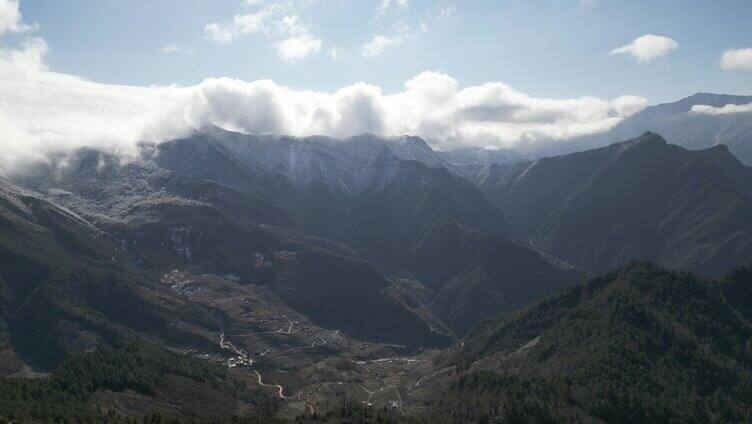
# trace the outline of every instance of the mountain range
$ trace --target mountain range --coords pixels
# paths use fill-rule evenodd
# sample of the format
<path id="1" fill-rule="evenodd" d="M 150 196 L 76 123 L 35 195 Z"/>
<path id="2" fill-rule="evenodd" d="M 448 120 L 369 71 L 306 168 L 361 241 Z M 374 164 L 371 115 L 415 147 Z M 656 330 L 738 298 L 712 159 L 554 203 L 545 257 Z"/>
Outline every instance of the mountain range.
<path id="1" fill-rule="evenodd" d="M 746 96 L 706 93 L 697 93 L 675 102 L 652 105 L 618 123 L 614 128 L 605 132 L 573 138 L 563 143 L 544 143 L 517 153 L 533 158 L 571 153 L 605 146 L 615 141 L 634 138 L 646 132 L 654 132 L 660 134 L 670 143 L 692 150 L 705 149 L 724 144 L 743 164 L 752 165 L 752 114 L 748 111 L 722 111 L 724 107 L 730 105 L 742 106 L 752 104 L 752 96 Z M 708 113 L 707 107 L 713 108 L 720 113 Z"/>
<path id="2" fill-rule="evenodd" d="M 668 143 L 657 134 L 647 133 L 640 137 L 603 148 L 508 166 L 496 166 L 476 181 L 478 186 L 520 226 L 526 236 L 544 252 L 594 272 L 603 272 L 631 259 L 650 260 L 668 267 L 686 269 L 709 275 L 720 275 L 752 260 L 752 207 L 749 183 L 752 179 L 752 169 L 743 165 L 723 145 L 693 152 Z"/>
<path id="3" fill-rule="evenodd" d="M 142 143 L 135 161 L 88 148 L 62 154 L 22 174 L 0 180 L 0 379 L 0 403 L 3 420 L 125 421 L 155 412 L 180 421 L 305 418 L 326 421 L 429 419 L 436 422 L 492 420 L 609 422 L 736 421 L 750 413 L 749 293 L 752 252 L 752 172 L 723 144 L 694 151 L 672 144 L 653 132 L 603 147 L 529 161 L 513 152 L 476 149 L 436 152 L 418 136 L 384 138 L 369 134 L 343 139 L 241 134 L 210 126 L 187 137 L 157 144 Z M 454 415 L 436 415 L 442 399 Z"/>
<path id="4" fill-rule="evenodd" d="M 364 136 L 342 141 L 324 138 L 302 139 L 246 136 L 213 128 L 185 139 L 145 147 L 141 161 L 123 164 L 117 157 L 85 149 L 15 181 L 106 235 L 124 255 L 119 261 L 142 272 L 163 273 L 177 267 L 195 267 L 221 275 L 231 275 L 266 286 L 321 325 L 346 329 L 353 335 L 416 346 L 448 343 L 483 317 L 522 305 L 554 289 L 581 279 L 585 275 L 534 251 L 502 212 L 469 182 L 440 166 L 440 159 L 423 140 L 408 137 L 395 140 Z M 499 256 L 521 258 L 512 271 L 492 258 Z M 485 305 L 470 303 L 479 297 L 486 300 Z"/>

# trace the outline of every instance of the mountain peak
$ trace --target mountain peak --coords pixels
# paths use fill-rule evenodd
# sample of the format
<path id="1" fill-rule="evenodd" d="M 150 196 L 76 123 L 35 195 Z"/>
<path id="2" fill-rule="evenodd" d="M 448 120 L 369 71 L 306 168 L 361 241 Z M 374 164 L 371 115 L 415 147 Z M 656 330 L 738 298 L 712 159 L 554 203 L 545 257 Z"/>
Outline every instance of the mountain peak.
<path id="1" fill-rule="evenodd" d="M 667 144 L 666 140 L 660 135 L 656 133 L 648 131 L 639 136 L 639 141 L 642 142 L 650 142 L 663 144 Z"/>
<path id="2" fill-rule="evenodd" d="M 617 143 L 616 145 L 620 145 L 621 149 L 620 151 L 643 145 L 668 145 L 667 141 L 661 136 L 658 134 L 653 132 L 647 131 L 640 136 L 631 140 L 627 140 L 621 143 Z"/>
<path id="3" fill-rule="evenodd" d="M 724 156 L 729 155 L 735 158 L 729 149 L 727 145 L 723 144 L 719 144 L 706 149 L 708 152 L 712 152 L 713 154 L 724 155 Z"/>
<path id="4" fill-rule="evenodd" d="M 421 146 L 423 147 L 430 148 L 426 141 L 420 137 L 416 136 L 409 135 L 405 135 L 407 134 L 396 137 L 394 140 L 397 142 L 404 144 L 413 144 L 417 146 Z"/>
<path id="5" fill-rule="evenodd" d="M 388 145 L 397 156 L 403 159 L 421 162 L 430 167 L 444 167 L 445 164 L 443 160 L 430 146 L 425 140 L 416 136 L 404 135 L 398 137 L 389 139 Z"/>
<path id="6" fill-rule="evenodd" d="M 709 160 L 723 167 L 744 167 L 742 163 L 735 157 L 726 144 L 719 144 L 705 149 L 692 151 L 695 156 L 707 160 Z"/>
<path id="7" fill-rule="evenodd" d="M 692 99 L 693 100 L 700 100 L 709 98 L 725 96 L 723 94 L 704 92 L 697 92 L 686 98 L 684 100 Z"/>
<path id="8" fill-rule="evenodd" d="M 716 107 L 721 107 L 730 104 L 744 104 L 752 102 L 752 96 L 734 95 L 712 93 L 702 92 L 698 92 L 677 102 L 669 104 L 678 106 L 680 111 L 689 111 L 693 105 L 708 105 Z"/>

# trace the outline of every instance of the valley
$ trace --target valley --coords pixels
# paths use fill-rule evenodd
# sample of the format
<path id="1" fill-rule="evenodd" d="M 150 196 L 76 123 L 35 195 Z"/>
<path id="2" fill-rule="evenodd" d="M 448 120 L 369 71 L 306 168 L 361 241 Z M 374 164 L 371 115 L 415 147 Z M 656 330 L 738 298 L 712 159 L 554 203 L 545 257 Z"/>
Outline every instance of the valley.
<path id="1" fill-rule="evenodd" d="M 258 137 L 212 129 L 154 147 L 160 152 L 128 164 L 94 150 L 80 150 L 63 161 L 3 183 L 0 254 L 13 260 L 0 270 L 4 292 L 2 378 L 13 383 L 0 396 L 6 402 L 34 393 L 19 416 L 55 416 L 53 410 L 33 406 L 62 404 L 65 416 L 121 418 L 157 414 L 187 421 L 235 417 L 342 422 L 359 417 L 367 420 L 452 422 L 502 418 L 604 420 L 627 412 L 590 403 L 586 390 L 608 390 L 582 363 L 604 357 L 602 372 L 623 375 L 622 364 L 634 360 L 649 338 L 684 337 L 650 323 L 668 320 L 670 329 L 695 325 L 668 300 L 681 294 L 671 283 L 647 305 L 629 303 L 647 280 L 659 285 L 686 277 L 640 262 L 620 268 L 634 260 L 647 260 L 717 278 L 688 283 L 698 298 L 688 297 L 677 304 L 706 307 L 709 321 L 731 300 L 708 286 L 726 287 L 727 273 L 752 260 L 750 191 L 752 172 L 725 150 L 686 151 L 651 133 L 601 149 L 529 162 L 456 168 L 419 139 L 363 136 L 347 140 Z M 707 362 L 737 361 L 733 373 L 746 373 L 746 349 L 739 339 L 711 340 L 700 326 L 697 335 L 679 341 L 683 354 Z M 740 305 L 723 310 L 723 322 L 744 333 L 750 325 Z M 658 404 L 640 397 L 641 420 L 663 411 L 682 415 L 675 403 Z M 670 378 L 703 371 L 681 361 L 678 369 L 641 361 L 640 370 L 661 369 Z M 617 295 L 619 307 L 576 306 L 607 286 L 609 293 L 593 297 L 599 304 Z M 747 403 L 719 409 L 719 418 L 744 413 Z M 732 396 L 747 386 L 718 384 L 719 396 Z M 706 357 L 695 351 L 700 339 L 716 354 Z M 624 341 L 626 352 L 607 349 L 615 339 Z M 700 418 L 704 398 L 686 413 Z M 123 364 L 146 371 L 120 374 Z M 590 222 L 588 233 L 576 232 L 583 220 Z M 627 392 L 638 388 L 624 375 Z M 86 368 L 79 376 L 65 370 Z"/>
<path id="2" fill-rule="evenodd" d="M 162 283 L 182 292 L 189 300 L 226 313 L 231 324 L 218 335 L 219 350 L 211 349 L 205 352 L 189 348 L 182 350 L 181 354 L 226 365 L 237 377 L 254 379 L 262 389 L 274 394 L 284 402 L 279 414 L 292 419 L 303 413 L 324 413 L 337 410 L 343 398 L 350 398 L 368 407 L 389 408 L 401 414 L 419 409 L 411 393 L 422 383 L 426 384 L 431 377 L 433 358 L 438 354 L 437 350 L 410 352 L 403 347 L 355 340 L 341 334 L 340 330 L 318 328 L 303 316 L 288 307 L 274 294 L 263 288 L 214 275 L 196 275 L 174 270 L 162 277 Z M 180 317 L 176 317 L 172 325 L 180 325 Z M 176 352 L 184 347 L 173 346 Z"/>
<path id="3" fill-rule="evenodd" d="M 100 1 L 0 0 L 0 424 L 654 424 L 752 424 L 752 95 L 752 1 L 461 0 L 212 0 Z"/>

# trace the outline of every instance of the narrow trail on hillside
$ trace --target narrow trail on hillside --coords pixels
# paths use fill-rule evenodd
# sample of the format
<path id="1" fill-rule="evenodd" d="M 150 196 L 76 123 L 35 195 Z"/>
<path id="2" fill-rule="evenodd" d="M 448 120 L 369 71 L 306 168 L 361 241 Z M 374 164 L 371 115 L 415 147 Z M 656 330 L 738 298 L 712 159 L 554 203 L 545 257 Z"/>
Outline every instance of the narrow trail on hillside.
<path id="1" fill-rule="evenodd" d="M 262 375 L 256 370 L 252 370 L 257 376 L 259 385 L 267 387 L 274 387 L 278 389 L 278 396 L 282 399 L 300 399 L 301 392 L 294 396 L 284 396 L 284 387 L 278 384 L 267 384 L 262 381 Z"/>

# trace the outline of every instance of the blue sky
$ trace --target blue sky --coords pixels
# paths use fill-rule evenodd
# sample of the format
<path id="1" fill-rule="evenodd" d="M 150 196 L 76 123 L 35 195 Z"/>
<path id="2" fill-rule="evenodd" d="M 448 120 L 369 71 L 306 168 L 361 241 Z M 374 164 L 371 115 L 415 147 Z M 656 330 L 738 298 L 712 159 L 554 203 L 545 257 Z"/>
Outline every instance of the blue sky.
<path id="1" fill-rule="evenodd" d="M 500 80 L 532 96 L 566 98 L 586 95 L 612 97 L 626 93 L 644 96 L 652 103 L 677 100 L 698 91 L 752 94 L 752 72 L 724 71 L 718 64 L 723 50 L 752 46 L 752 3 L 747 0 L 667 0 L 653 1 L 631 0 L 539 0 L 461 1 L 409 0 L 404 7 L 395 1 L 380 15 L 379 1 L 347 0 L 296 1 L 282 14 L 297 15 L 313 36 L 322 42 L 319 51 L 296 61 L 284 60 L 275 52 L 276 38 L 255 32 L 221 44 L 206 37 L 205 27 L 212 23 L 229 23 L 234 16 L 258 12 L 265 4 L 246 5 L 240 0 L 23 0 L 20 5 L 25 21 L 39 24 L 38 32 L 50 46 L 49 64 L 53 69 L 103 82 L 141 85 L 162 84 L 195 84 L 210 76 L 226 76 L 250 81 L 265 78 L 299 89 L 333 90 L 358 81 L 379 85 L 387 92 L 399 91 L 407 80 L 425 70 L 444 71 L 465 86 Z M 679 48 L 658 59 L 643 64 L 628 56 L 608 54 L 611 50 L 647 33 L 666 36 L 678 41 Z M 370 57 L 362 57 L 362 47 L 376 35 L 401 37 L 402 41 Z M 162 47 L 176 45 L 180 50 L 167 54 Z M 329 52 L 337 48 L 339 58 L 332 61 Z M 441 9 L 454 12 L 440 17 Z"/>
<path id="2" fill-rule="evenodd" d="M 385 136 L 418 135 L 439 150 L 470 146 L 524 151 L 607 131 L 651 104 L 675 101 L 700 91 L 752 95 L 752 3 L 748 0 L 497 0 L 43 0 L 0 0 L 0 135 L 0 174 L 71 149 L 90 146 L 132 158 L 138 156 L 140 142 L 158 142 L 185 136 L 208 125 L 251 134 L 319 135 L 346 137 L 367 132 Z M 752 104 L 724 107 L 698 106 L 692 113 L 751 113 Z"/>

